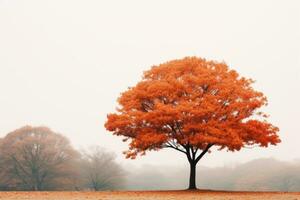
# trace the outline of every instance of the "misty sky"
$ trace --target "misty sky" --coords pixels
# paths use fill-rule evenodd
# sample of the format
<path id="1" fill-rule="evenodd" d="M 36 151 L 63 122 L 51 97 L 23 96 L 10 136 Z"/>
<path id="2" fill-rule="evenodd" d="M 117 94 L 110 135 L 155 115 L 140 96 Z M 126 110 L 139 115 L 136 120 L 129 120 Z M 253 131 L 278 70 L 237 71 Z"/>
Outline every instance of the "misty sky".
<path id="1" fill-rule="evenodd" d="M 300 159 L 300 105 L 300 1 L 285 0 L 229 1 L 174 1 L 155 1 L 129 0 L 125 1 L 73 0 L 0 0 L 0 137 L 26 124 L 35 126 L 44 125 L 67 136 L 77 148 L 93 145 L 100 145 L 116 153 L 121 163 L 139 166 L 145 164 L 182 165 L 187 162 L 185 156 L 171 150 L 150 153 L 146 156 L 135 160 L 125 160 L 121 152 L 126 150 L 126 144 L 122 143 L 120 137 L 113 136 L 103 128 L 107 113 L 113 112 L 117 105 L 116 100 L 120 93 L 140 80 L 142 73 L 153 65 L 177 58 L 188 56 L 198 56 L 225 62 L 242 75 L 256 80 L 255 88 L 265 93 L 269 100 L 269 105 L 265 110 L 271 115 L 270 121 L 280 128 L 282 143 L 278 146 L 266 149 L 256 148 L 233 153 L 214 151 L 199 163 L 208 166 L 222 166 L 264 157 L 272 157 L 282 160 Z"/>

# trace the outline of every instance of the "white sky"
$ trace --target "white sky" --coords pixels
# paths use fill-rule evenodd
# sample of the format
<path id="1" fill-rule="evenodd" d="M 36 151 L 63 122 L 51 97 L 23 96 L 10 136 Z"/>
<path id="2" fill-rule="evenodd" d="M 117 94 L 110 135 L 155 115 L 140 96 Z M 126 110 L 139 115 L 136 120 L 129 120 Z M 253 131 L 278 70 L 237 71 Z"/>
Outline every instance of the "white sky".
<path id="1" fill-rule="evenodd" d="M 64 0 L 0 0 L 0 136 L 24 125 L 45 125 L 69 137 L 77 148 L 95 144 L 100 145 L 116 153 L 120 162 L 137 166 L 145 164 L 180 165 L 186 163 L 185 157 L 171 150 L 150 153 L 146 156 L 135 160 L 125 160 L 121 152 L 126 149 L 126 144 L 122 143 L 120 138 L 109 133 L 103 127 L 107 113 L 114 111 L 119 93 L 140 80 L 143 71 L 149 69 L 151 65 L 157 64 L 173 59 L 188 56 L 199 56 L 226 62 L 242 75 L 257 80 L 256 89 L 263 91 L 270 98 L 267 110 L 271 116 L 270 121 L 281 128 L 280 135 L 282 142 L 278 147 L 265 149 L 246 149 L 236 153 L 214 152 L 203 159 L 200 164 L 208 166 L 226 165 L 264 157 L 272 157 L 284 160 L 300 159 L 300 120 L 300 2 L 291 0 L 223 1 L 182 1 L 168 0 L 162 1 L 146 1 L 138 0 L 134 1 Z"/>

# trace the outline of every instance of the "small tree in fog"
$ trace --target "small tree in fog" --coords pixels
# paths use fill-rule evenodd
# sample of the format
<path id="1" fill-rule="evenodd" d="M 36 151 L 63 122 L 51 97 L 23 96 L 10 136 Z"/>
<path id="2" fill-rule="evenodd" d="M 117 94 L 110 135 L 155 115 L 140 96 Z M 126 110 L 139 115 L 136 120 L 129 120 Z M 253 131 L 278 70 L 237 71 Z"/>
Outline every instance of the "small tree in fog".
<path id="1" fill-rule="evenodd" d="M 111 153 L 105 151 L 101 148 L 97 146 L 93 146 L 87 151 L 83 153 L 82 161 L 82 167 L 81 169 L 85 187 L 95 190 L 95 191 L 111 189 L 118 189 L 123 185 L 124 181 L 124 176 L 122 168 L 115 162 L 115 155 Z"/>
<path id="2" fill-rule="evenodd" d="M 55 133 L 46 127 L 34 127 L 26 126 L 9 133 L 1 142 L 0 148 L 3 172 L 4 176 L 9 187 L 17 189 L 34 190 L 61 189 L 65 185 L 70 185 L 74 176 L 73 163 L 79 155 L 71 146 L 67 138 L 59 134 Z"/>

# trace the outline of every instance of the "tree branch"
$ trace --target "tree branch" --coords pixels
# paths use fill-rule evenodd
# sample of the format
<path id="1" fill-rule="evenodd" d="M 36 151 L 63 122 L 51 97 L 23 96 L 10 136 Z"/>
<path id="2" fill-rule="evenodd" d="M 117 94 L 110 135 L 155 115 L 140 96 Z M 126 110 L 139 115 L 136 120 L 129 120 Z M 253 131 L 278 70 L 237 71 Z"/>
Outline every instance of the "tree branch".
<path id="1" fill-rule="evenodd" d="M 197 163 L 208 151 L 214 144 L 208 144 L 207 146 L 196 159 L 195 162 Z"/>
<path id="2" fill-rule="evenodd" d="M 171 148 L 176 150 L 185 154 L 186 154 L 188 153 L 183 150 L 177 147 L 172 145 L 171 143 L 167 142 L 166 145 L 163 145 L 163 148 Z"/>
<path id="3" fill-rule="evenodd" d="M 185 147 L 187 153 L 186 154 L 189 162 L 192 162 L 193 160 L 190 154 L 190 146 L 188 143 Z"/>

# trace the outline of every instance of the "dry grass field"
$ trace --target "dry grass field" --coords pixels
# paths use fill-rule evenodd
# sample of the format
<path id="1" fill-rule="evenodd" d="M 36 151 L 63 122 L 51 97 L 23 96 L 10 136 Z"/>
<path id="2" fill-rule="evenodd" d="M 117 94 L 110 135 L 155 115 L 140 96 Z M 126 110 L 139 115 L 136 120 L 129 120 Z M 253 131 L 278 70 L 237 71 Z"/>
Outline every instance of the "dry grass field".
<path id="1" fill-rule="evenodd" d="M 0 200 L 149 200 L 204 200 L 300 200 L 300 193 L 270 192 L 226 192 L 204 191 L 140 191 L 136 192 L 0 192 Z"/>

